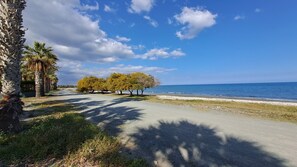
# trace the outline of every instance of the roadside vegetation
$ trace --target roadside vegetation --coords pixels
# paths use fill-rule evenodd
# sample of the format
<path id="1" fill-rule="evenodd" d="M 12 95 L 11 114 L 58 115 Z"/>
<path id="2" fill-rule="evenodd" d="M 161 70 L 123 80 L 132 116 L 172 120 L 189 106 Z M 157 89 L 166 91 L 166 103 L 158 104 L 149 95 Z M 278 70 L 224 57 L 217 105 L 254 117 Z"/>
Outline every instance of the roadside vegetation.
<path id="1" fill-rule="evenodd" d="M 186 105 L 191 106 L 195 108 L 200 111 L 222 111 L 236 113 L 245 115 L 250 116 L 263 118 L 281 121 L 285 121 L 297 123 L 297 107 L 293 106 L 284 106 L 265 104 L 246 103 L 234 102 L 211 101 L 197 100 L 169 100 L 159 99 L 155 97 L 150 99 L 152 101 L 163 103 L 175 104 L 180 105 Z"/>
<path id="2" fill-rule="evenodd" d="M 111 74 L 108 78 L 98 78 L 93 76 L 85 77 L 78 81 L 77 86 L 77 91 L 80 92 L 88 93 L 92 93 L 95 91 L 99 91 L 103 93 L 108 91 L 122 95 L 123 91 L 127 91 L 131 94 L 129 95 L 132 96 L 134 91 L 136 91 L 136 95 L 143 95 L 143 93 L 146 89 L 155 87 L 159 85 L 159 82 L 154 76 L 139 72 L 133 72 L 135 73 L 127 74 L 115 73 Z"/>
<path id="3" fill-rule="evenodd" d="M 184 106 L 189 106 L 194 108 L 198 111 L 206 112 L 213 111 L 231 112 L 232 113 L 242 114 L 248 116 L 261 118 L 279 121 L 284 121 L 288 122 L 297 123 L 297 106 L 284 106 L 280 105 L 262 104 L 251 103 L 231 102 L 216 101 L 198 100 L 176 100 L 160 99 L 155 95 L 148 95 L 146 96 L 135 96 L 131 97 L 127 96 L 126 98 L 131 98 L 166 104 L 170 104 Z"/>
<path id="4" fill-rule="evenodd" d="M 22 72 L 22 81 L 35 81 L 35 97 L 39 97 L 43 96 L 51 90 L 56 90 L 57 88 L 58 78 L 56 73 L 58 70 L 57 63 L 58 59 L 56 55 L 53 53 L 53 49 L 50 47 L 46 47 L 45 43 L 38 42 L 34 42 L 34 43 L 33 47 L 27 46 L 25 46 L 25 50 L 23 53 L 21 70 Z"/>
<path id="5" fill-rule="evenodd" d="M 29 118 L 24 122 L 22 122 L 23 127 L 23 131 L 17 134 L 11 133 L 0 133 L 0 166 L 10 165 L 15 166 L 29 165 L 36 166 L 120 166 L 146 166 L 145 161 L 140 159 L 131 159 L 121 153 L 121 144 L 117 139 L 109 136 L 95 125 L 85 120 L 85 118 L 81 115 L 74 112 L 78 109 L 74 106 L 62 101 L 56 101 L 51 98 L 44 98 L 37 100 L 34 98 L 28 98 L 23 100 L 28 104 L 31 110 L 24 113 Z"/>

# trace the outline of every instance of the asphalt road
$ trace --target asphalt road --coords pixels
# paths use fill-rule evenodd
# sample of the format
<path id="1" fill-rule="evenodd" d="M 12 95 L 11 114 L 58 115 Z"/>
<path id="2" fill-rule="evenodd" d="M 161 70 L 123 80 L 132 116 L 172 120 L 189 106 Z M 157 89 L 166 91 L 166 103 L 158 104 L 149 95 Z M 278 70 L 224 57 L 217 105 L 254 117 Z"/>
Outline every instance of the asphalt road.
<path id="1" fill-rule="evenodd" d="M 297 166 L 297 124 L 253 118 L 237 114 L 218 111 L 202 112 L 190 107 L 155 103 L 144 101 L 138 101 L 117 96 L 93 94 L 89 95 L 79 95 L 64 89 L 56 99 L 61 100 L 75 104 L 86 117 L 86 118 L 99 126 L 105 130 L 110 134 L 118 137 L 126 148 L 125 151 L 135 156 L 140 156 L 145 158 L 154 166 L 240 166 L 253 167 L 276 166 Z"/>

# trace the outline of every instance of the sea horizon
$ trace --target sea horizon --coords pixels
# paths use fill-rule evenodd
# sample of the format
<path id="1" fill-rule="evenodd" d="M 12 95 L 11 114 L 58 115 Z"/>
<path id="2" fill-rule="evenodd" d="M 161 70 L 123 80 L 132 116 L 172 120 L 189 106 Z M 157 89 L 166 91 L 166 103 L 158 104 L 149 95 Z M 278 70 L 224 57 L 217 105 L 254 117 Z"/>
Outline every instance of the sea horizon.
<path id="1" fill-rule="evenodd" d="M 185 84 L 161 84 L 158 86 L 184 86 L 199 85 L 230 85 L 245 84 L 274 84 L 289 83 L 297 83 L 297 81 L 281 81 L 279 82 L 242 82 L 234 83 L 236 82 L 232 83 L 201 83 Z"/>
<path id="2" fill-rule="evenodd" d="M 157 87 L 150 89 L 146 89 L 146 94 L 157 94 L 155 95 L 162 94 L 168 95 L 197 96 L 209 97 L 232 98 L 254 99 L 259 100 L 267 100 L 290 101 L 297 101 L 297 82 L 270 82 L 268 83 L 243 83 L 221 84 L 206 84 L 172 85 L 161 85 Z"/>

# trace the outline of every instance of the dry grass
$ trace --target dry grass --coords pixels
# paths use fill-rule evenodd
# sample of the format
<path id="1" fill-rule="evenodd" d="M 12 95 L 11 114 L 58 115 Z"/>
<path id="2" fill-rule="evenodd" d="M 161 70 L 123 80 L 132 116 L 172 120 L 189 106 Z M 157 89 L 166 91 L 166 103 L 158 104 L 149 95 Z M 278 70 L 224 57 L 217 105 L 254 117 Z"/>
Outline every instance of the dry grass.
<path id="1" fill-rule="evenodd" d="M 246 103 L 234 102 L 226 102 L 214 101 L 192 100 L 187 101 L 175 100 L 162 100 L 155 97 L 151 97 L 150 101 L 165 103 L 180 105 L 186 105 L 194 107 L 201 111 L 211 111 L 215 110 L 237 113 L 246 115 L 251 116 L 265 118 L 275 120 L 293 122 L 297 123 L 297 107 L 293 106 L 284 106 L 265 104 Z"/>
<path id="2" fill-rule="evenodd" d="M 127 98 L 132 98 L 141 100 L 145 100 L 153 102 L 168 104 L 181 105 L 186 106 L 190 106 L 195 108 L 199 111 L 218 111 L 238 113 L 241 114 L 254 117 L 258 117 L 262 118 L 267 119 L 297 123 L 297 107 L 295 106 L 286 106 L 266 104 L 247 103 L 235 102 L 212 101 L 198 100 L 170 100 L 160 99 L 156 97 L 158 96 L 138 96 L 128 97 L 127 95 Z"/>

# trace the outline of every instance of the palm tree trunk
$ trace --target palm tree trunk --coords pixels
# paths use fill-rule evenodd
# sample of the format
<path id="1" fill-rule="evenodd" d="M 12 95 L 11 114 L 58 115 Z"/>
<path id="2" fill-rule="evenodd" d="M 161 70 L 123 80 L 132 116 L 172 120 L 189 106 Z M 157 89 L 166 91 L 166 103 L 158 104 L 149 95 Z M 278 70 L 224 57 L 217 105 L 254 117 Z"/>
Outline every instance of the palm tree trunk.
<path id="1" fill-rule="evenodd" d="M 43 81 L 44 92 L 47 93 L 47 78 L 45 77 L 44 76 Z"/>
<path id="2" fill-rule="evenodd" d="M 43 75 L 42 71 L 35 71 L 35 97 L 39 97 L 44 96 L 44 82 Z"/>
<path id="3" fill-rule="evenodd" d="M 50 88 L 49 87 L 50 82 L 48 77 L 44 77 L 44 92 L 47 93 L 48 93 Z"/>
<path id="4" fill-rule="evenodd" d="M 53 90 L 57 90 L 58 86 L 57 87 L 57 82 L 54 82 L 53 85 Z"/>
<path id="5" fill-rule="evenodd" d="M 48 82 L 47 86 L 48 92 L 52 90 L 51 86 L 51 82 L 52 83 L 50 78 L 48 78 L 48 80 L 47 84 Z"/>
<path id="6" fill-rule="evenodd" d="M 20 86 L 21 78 L 20 67 L 20 63 L 23 45 L 25 40 L 23 39 L 24 33 L 22 25 L 22 12 L 25 6 L 25 0 L 19 0 L 18 1 L 12 0 L 1 0 L 0 3 L 0 64 L 0 68 L 2 87 L 2 93 L 3 99 L 0 103 L 0 131 L 11 132 L 15 132 L 20 131 L 21 128 L 19 120 L 19 114 L 21 114 L 23 110 L 23 104 L 20 98 Z"/>

